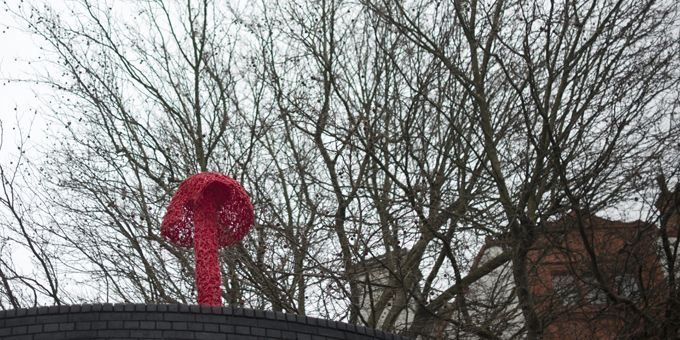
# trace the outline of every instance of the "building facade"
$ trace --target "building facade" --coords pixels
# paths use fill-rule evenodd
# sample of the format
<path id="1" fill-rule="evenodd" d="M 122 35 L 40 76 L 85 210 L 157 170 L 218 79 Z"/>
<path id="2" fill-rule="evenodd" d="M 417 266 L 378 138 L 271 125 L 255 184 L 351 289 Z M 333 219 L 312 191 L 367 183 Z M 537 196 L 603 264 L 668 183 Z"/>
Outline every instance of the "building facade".
<path id="1" fill-rule="evenodd" d="M 529 290 L 543 327 L 543 339 L 581 339 L 585 338 L 606 339 L 661 338 L 658 320 L 665 320 L 669 302 L 672 298 L 669 285 L 667 260 L 661 252 L 661 230 L 657 225 L 638 221 L 634 222 L 613 221 L 593 215 L 571 213 L 563 217 L 545 224 L 543 232 L 534 243 L 528 255 Z M 522 335 L 524 320 L 517 303 L 514 292 L 515 287 L 510 263 L 506 263 L 471 287 L 466 296 L 479 323 L 485 320 L 496 320 L 495 333 L 504 338 L 513 338 Z M 483 263 L 509 247 L 501 240 L 487 240 L 478 257 L 476 265 Z M 677 225 L 665 230 L 675 234 L 670 237 L 671 241 L 677 240 Z"/>

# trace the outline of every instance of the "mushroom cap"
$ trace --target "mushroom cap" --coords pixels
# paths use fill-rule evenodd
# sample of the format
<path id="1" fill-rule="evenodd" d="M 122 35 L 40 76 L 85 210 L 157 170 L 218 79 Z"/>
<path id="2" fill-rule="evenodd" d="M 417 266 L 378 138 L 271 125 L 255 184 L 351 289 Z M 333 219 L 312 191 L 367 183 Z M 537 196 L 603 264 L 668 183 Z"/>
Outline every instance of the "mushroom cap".
<path id="1" fill-rule="evenodd" d="M 197 208 L 206 208 L 215 210 L 214 213 L 218 214 L 218 247 L 224 247 L 240 241 L 251 228 L 253 221 L 253 208 L 248 195 L 242 186 L 232 178 L 217 172 L 201 172 L 193 175 L 184 180 L 180 185 L 173 196 L 167 208 L 166 213 L 161 224 L 161 235 L 176 245 L 187 247 L 193 246 L 194 231 L 193 214 Z M 213 203 L 202 207 L 197 206 L 206 193 Z"/>

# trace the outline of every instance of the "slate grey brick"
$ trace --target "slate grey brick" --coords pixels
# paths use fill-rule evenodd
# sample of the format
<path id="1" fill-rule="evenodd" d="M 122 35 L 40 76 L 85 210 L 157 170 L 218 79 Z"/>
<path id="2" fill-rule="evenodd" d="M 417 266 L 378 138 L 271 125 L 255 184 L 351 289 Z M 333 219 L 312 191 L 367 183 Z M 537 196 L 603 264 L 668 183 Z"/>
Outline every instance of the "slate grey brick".
<path id="1" fill-rule="evenodd" d="M 265 316 L 268 320 L 269 319 L 275 320 L 276 318 L 276 313 L 275 313 L 271 311 L 267 311 L 265 312 Z"/>
<path id="2" fill-rule="evenodd" d="M 88 313 L 77 313 L 69 314 L 68 316 L 70 321 L 78 322 L 83 321 L 91 321 L 98 320 L 99 318 L 99 314 L 101 313 L 90 312 Z"/>
<path id="3" fill-rule="evenodd" d="M 282 334 L 282 339 L 288 339 L 292 340 L 293 339 L 297 339 L 297 334 L 293 332 L 289 331 L 283 331 Z"/>
<path id="4" fill-rule="evenodd" d="M 289 330 L 290 326 L 293 331 L 295 327 L 298 326 L 297 324 L 293 325 L 287 322 L 283 321 L 268 320 L 264 319 L 259 319 L 261 320 L 257 320 L 256 326 L 264 328 L 269 328 L 281 330 Z"/>
<path id="5" fill-rule="evenodd" d="M 192 322 L 190 323 L 188 323 L 188 329 L 194 331 L 204 331 L 203 325 L 202 323 Z"/>
<path id="6" fill-rule="evenodd" d="M 242 326 L 236 326 L 235 329 L 236 334 L 245 334 L 249 335 L 250 333 L 250 327 Z"/>
<path id="7" fill-rule="evenodd" d="M 28 326 L 17 326 L 12 328 L 12 335 L 19 335 L 26 334 L 28 329 Z"/>
<path id="8" fill-rule="evenodd" d="M 164 320 L 167 321 L 176 321 L 193 322 L 195 319 L 193 314 L 172 313 L 168 313 L 164 315 Z"/>
<path id="9" fill-rule="evenodd" d="M 129 337 L 129 330 L 98 330 L 96 335 L 100 337 L 111 338 L 117 337 L 122 338 Z"/>
<path id="10" fill-rule="evenodd" d="M 134 338 L 153 339 L 158 339 L 163 338 L 163 331 L 161 330 L 130 330 L 130 337 Z"/>
<path id="11" fill-rule="evenodd" d="M 30 316 L 28 317 L 19 317 L 15 318 L 7 319 L 5 323 L 5 327 L 9 327 L 34 324 L 36 323 L 36 317 L 34 316 Z"/>
<path id="12" fill-rule="evenodd" d="M 75 325 L 75 330 L 90 330 L 91 328 L 91 323 L 89 322 L 76 322 Z"/>
<path id="13" fill-rule="evenodd" d="M 73 323 L 62 323 L 60 324 L 59 325 L 59 330 L 62 331 L 67 331 L 74 330 L 75 328 L 75 324 Z"/>
<path id="14" fill-rule="evenodd" d="M 43 329 L 43 331 L 47 333 L 50 332 L 55 332 L 59 331 L 59 327 L 60 325 L 55 323 L 51 323 L 49 324 L 44 324 Z"/>
<path id="15" fill-rule="evenodd" d="M 122 329 L 124 328 L 122 320 L 109 320 L 108 322 L 107 320 L 108 329 Z"/>
<path id="16" fill-rule="evenodd" d="M 240 317 L 228 317 L 225 322 L 225 323 L 230 324 L 248 326 L 258 326 L 258 320 L 254 318 Z"/>
<path id="17" fill-rule="evenodd" d="M 256 327 L 252 327 L 250 330 L 252 335 L 259 336 L 265 336 L 266 332 L 266 329 L 264 328 Z"/>
<path id="18" fill-rule="evenodd" d="M 187 330 L 188 328 L 188 323 L 186 322 L 171 322 L 171 326 L 173 330 Z"/>
<path id="19" fill-rule="evenodd" d="M 68 339 L 67 334 L 66 332 L 55 332 L 51 333 L 47 333 L 37 334 L 33 335 L 33 339 L 36 340 L 64 340 Z"/>
<path id="20" fill-rule="evenodd" d="M 99 313 L 99 319 L 102 320 L 108 320 L 106 321 L 115 320 L 129 320 L 132 318 L 132 314 L 128 312 L 101 312 L 103 313 Z"/>
<path id="21" fill-rule="evenodd" d="M 315 325 L 314 326 L 318 325 L 318 323 L 319 319 L 310 317 L 307 318 L 307 323 L 311 325 Z"/>
<path id="22" fill-rule="evenodd" d="M 266 336 L 273 338 L 281 338 L 282 335 L 280 330 L 276 329 L 266 329 Z"/>
<path id="23" fill-rule="evenodd" d="M 236 332 L 235 331 L 235 329 L 234 325 L 220 324 L 219 327 L 219 332 L 222 333 L 227 333 L 227 334 Z"/>
<path id="24" fill-rule="evenodd" d="M 140 328 L 143 329 L 155 329 L 156 327 L 156 323 L 153 321 L 140 321 Z"/>
<path id="25" fill-rule="evenodd" d="M 135 329 L 139 328 L 139 321 L 123 321 L 123 328 L 128 329 Z"/>
<path id="26" fill-rule="evenodd" d="M 206 323 L 204 324 L 203 325 L 203 330 L 206 332 L 219 332 L 219 330 L 218 323 Z"/>
<path id="27" fill-rule="evenodd" d="M 169 330 L 161 332 L 163 333 L 164 338 L 173 339 L 194 339 L 194 333 L 192 332 L 186 331 L 182 331 Z"/>
<path id="28" fill-rule="evenodd" d="M 76 331 L 72 331 L 68 332 L 67 336 L 70 338 L 75 339 L 93 339 L 97 337 L 98 336 L 98 332 L 107 332 L 107 330 L 100 331 L 94 330 L 74 330 Z"/>
<path id="29" fill-rule="evenodd" d="M 226 334 L 215 333 L 199 332 L 194 334 L 196 339 L 207 340 L 226 340 L 228 339 Z"/>
<path id="30" fill-rule="evenodd" d="M 0 338 L 7 336 L 11 334 L 11 328 L 0 328 Z"/>
<path id="31" fill-rule="evenodd" d="M 232 335 L 234 336 L 229 336 L 229 340 L 261 340 L 257 338 L 259 337 L 248 335 Z"/>
<path id="32" fill-rule="evenodd" d="M 146 313 L 135 313 L 134 317 L 138 320 L 153 321 L 162 321 L 164 318 L 164 314 L 166 314 L 167 313 L 155 312 L 148 312 Z"/>
<path id="33" fill-rule="evenodd" d="M 344 338 L 344 332 L 341 331 L 336 329 L 328 328 L 319 328 L 318 330 L 318 334 L 324 336 L 334 338 L 338 338 L 340 339 Z"/>

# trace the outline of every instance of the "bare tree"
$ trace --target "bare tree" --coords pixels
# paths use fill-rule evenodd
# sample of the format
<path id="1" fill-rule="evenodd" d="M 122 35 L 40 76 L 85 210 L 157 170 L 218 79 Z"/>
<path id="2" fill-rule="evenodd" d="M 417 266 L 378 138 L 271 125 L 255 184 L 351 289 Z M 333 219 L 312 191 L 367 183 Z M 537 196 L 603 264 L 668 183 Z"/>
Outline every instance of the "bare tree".
<path id="1" fill-rule="evenodd" d="M 471 144 L 484 146 L 476 156 L 483 165 L 483 173 L 492 187 L 487 196 L 503 214 L 497 232 L 512 240 L 509 244 L 516 295 L 524 318 L 528 339 L 540 338 L 544 328 L 529 290 L 528 253 L 547 220 L 555 214 L 568 209 L 594 211 L 613 205 L 653 177 L 650 172 L 668 143 L 653 135 L 675 108 L 655 104 L 675 95 L 678 80 L 673 55 L 678 49 L 675 4 L 653 2 L 602 1 L 545 3 L 477 2 L 421 2 L 402 4 L 378 1 L 365 1 L 366 5 L 387 24 L 422 51 L 439 60 L 467 100 L 462 103 L 468 120 L 473 123 Z M 597 267 L 595 256 L 591 256 L 592 266 Z"/>
<path id="2" fill-rule="evenodd" d="M 68 298 L 68 294 L 64 293 L 60 285 L 61 278 L 55 267 L 54 255 L 57 248 L 51 243 L 51 236 L 40 233 L 40 220 L 33 215 L 40 207 L 27 197 L 35 197 L 37 192 L 27 185 L 31 180 L 30 175 L 35 172 L 34 165 L 26 156 L 26 144 L 30 135 L 20 129 L 17 132 L 18 144 L 15 154 L 8 150 L 12 141 L 5 141 L 5 125 L 0 121 L 0 149 L 7 157 L 0 166 L 0 238 L 0 309 L 15 308 L 31 306 L 46 302 L 59 305 Z M 16 125 L 12 129 L 17 130 Z"/>
<path id="3" fill-rule="evenodd" d="M 224 297 L 227 303 L 326 317 L 416 336 L 542 337 L 547 323 L 531 291 L 531 250 L 551 220 L 572 210 L 595 214 L 649 188 L 660 168 L 675 179 L 668 160 L 677 159 L 677 105 L 662 105 L 678 95 L 676 5 L 651 1 L 601 1 L 546 3 L 456 1 L 452 2 L 332 1 L 263 2 L 238 8 L 191 0 L 181 4 L 150 1 L 120 8 L 86 0 L 69 4 L 67 12 L 40 6 L 17 11 L 31 30 L 43 38 L 61 74 L 44 74 L 41 80 L 58 90 L 52 115 L 60 122 L 59 143 L 45 156 L 45 183 L 51 207 L 43 212 L 50 222 L 34 225 L 61 248 L 60 266 L 83 275 L 99 299 L 122 301 L 193 302 L 192 254 L 166 243 L 158 234 L 158 225 L 169 197 L 181 179 L 197 171 L 220 170 L 240 180 L 252 196 L 256 212 L 255 228 L 240 246 L 222 252 Z M 499 251 L 481 261 L 475 257 L 486 237 L 503 241 Z M 471 292 L 471 286 L 484 280 L 499 299 L 491 304 Z M 598 254 L 589 251 L 591 268 L 598 268 Z"/>

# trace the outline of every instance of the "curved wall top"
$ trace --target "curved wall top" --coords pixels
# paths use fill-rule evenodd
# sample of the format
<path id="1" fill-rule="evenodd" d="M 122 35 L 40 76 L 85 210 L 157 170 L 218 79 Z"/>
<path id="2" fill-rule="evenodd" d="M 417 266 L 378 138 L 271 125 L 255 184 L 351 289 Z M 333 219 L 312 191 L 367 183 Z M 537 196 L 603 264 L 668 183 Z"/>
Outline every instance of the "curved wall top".
<path id="1" fill-rule="evenodd" d="M 305 340 L 356 339 L 360 340 L 377 339 L 390 339 L 399 340 L 407 338 L 360 326 L 339 322 L 285 313 L 238 308 L 175 304 L 94 304 L 88 305 L 53 306 L 24 309 L 0 311 L 0 339 L 13 340 L 23 340 L 100 339 L 239 339 L 247 340 L 256 339 L 296 339 Z"/>

